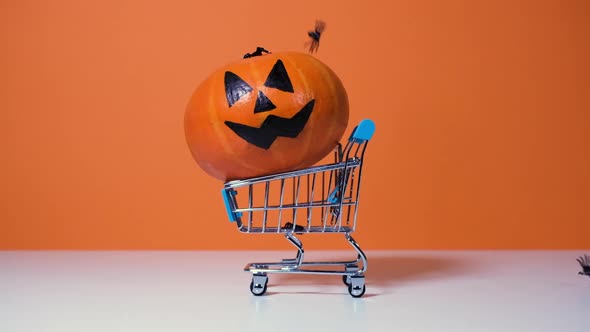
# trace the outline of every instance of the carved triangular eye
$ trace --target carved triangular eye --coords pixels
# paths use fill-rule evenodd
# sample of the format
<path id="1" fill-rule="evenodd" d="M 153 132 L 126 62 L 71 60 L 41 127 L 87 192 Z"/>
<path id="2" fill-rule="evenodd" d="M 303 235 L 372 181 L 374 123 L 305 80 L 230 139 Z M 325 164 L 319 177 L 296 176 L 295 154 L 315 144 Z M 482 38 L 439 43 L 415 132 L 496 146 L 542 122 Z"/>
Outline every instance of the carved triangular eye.
<path id="1" fill-rule="evenodd" d="M 257 98 L 256 105 L 255 103 L 254 113 L 257 113 L 269 111 L 275 109 L 276 107 L 268 97 L 261 91 L 259 91 Z"/>
<path id="2" fill-rule="evenodd" d="M 229 106 L 232 107 L 239 99 L 253 90 L 248 84 L 237 75 L 229 71 L 226 70 L 224 80 L 226 96 Z"/>
<path id="3" fill-rule="evenodd" d="M 293 93 L 294 91 L 293 87 L 283 62 L 279 59 L 275 64 L 272 69 L 267 78 L 264 84 L 266 87 L 279 89 L 279 90 Z"/>

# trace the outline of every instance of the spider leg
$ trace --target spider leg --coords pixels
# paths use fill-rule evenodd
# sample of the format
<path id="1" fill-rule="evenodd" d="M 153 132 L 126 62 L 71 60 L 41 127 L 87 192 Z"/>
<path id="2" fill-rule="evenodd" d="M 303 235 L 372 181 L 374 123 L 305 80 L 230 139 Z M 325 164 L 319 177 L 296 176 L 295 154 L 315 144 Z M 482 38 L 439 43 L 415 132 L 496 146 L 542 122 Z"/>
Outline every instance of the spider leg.
<path id="1" fill-rule="evenodd" d="M 316 41 L 312 39 L 309 46 L 308 51 L 311 53 L 313 53 L 315 49 L 315 47 Z"/>
<path id="2" fill-rule="evenodd" d="M 583 261 L 582 261 L 581 257 L 576 259 L 583 268 L 584 266 Z"/>
<path id="3" fill-rule="evenodd" d="M 315 40 L 313 40 L 310 50 L 311 53 L 317 52 L 317 50 L 319 46 L 319 41 Z"/>

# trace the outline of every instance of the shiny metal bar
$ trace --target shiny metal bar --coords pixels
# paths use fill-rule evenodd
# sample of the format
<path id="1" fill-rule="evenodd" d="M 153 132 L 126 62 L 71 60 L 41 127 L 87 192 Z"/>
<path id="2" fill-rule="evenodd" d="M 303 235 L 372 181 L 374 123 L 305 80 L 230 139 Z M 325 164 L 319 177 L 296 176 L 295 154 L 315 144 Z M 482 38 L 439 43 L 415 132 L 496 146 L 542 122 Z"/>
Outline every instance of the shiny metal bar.
<path id="1" fill-rule="evenodd" d="M 262 226 L 263 232 L 266 228 L 267 220 L 268 208 L 267 210 L 268 204 L 270 183 L 270 182 L 266 182 L 265 189 L 264 203 L 263 218 L 263 222 Z"/>
<path id="2" fill-rule="evenodd" d="M 350 197 L 352 197 L 355 190 L 355 169 L 351 169 L 350 182 L 348 186 L 350 187 L 349 192 Z M 347 220 L 346 218 L 347 223 L 346 226 L 349 226 L 350 224 L 350 213 L 352 208 L 349 206 L 347 206 Z M 355 222 L 354 220 L 353 223 Z"/>
<path id="3" fill-rule="evenodd" d="M 344 227 L 340 230 L 334 227 L 329 227 L 324 230 L 322 226 L 312 226 L 309 231 L 309 232 L 305 229 L 296 232 L 297 234 L 310 233 L 341 233 L 352 232 L 352 227 Z M 282 233 L 293 232 L 291 228 L 286 228 L 282 227 L 278 229 L 278 231 L 276 227 L 267 227 L 263 233 L 262 227 L 252 227 L 250 231 L 246 229 L 240 231 L 244 233 L 257 234 Z"/>
<path id="4" fill-rule="evenodd" d="M 292 220 L 293 226 L 293 228 L 294 230 L 297 224 L 296 219 L 297 221 L 297 212 L 298 202 L 300 190 L 300 176 L 297 176 L 296 179 L 296 189 L 294 188 L 295 191 L 293 201 L 294 199 L 293 208 L 293 222 Z"/>
<path id="5" fill-rule="evenodd" d="M 332 178 L 334 175 L 334 170 L 330 170 L 329 175 L 328 182 L 328 186 L 326 194 L 323 199 L 327 202 L 331 193 L 332 193 Z M 327 217 L 328 213 L 331 209 L 332 208 L 327 208 L 325 211 L 325 213 L 323 219 L 323 223 L 324 231 L 326 230 L 327 226 Z"/>
<path id="6" fill-rule="evenodd" d="M 338 187 L 340 191 L 340 197 L 338 209 L 337 221 L 337 225 L 338 231 L 342 231 L 342 219 L 343 215 L 342 211 L 343 205 L 343 199 L 344 193 L 346 189 L 347 179 L 349 173 L 349 169 L 345 167 L 343 171 L 340 175 Z"/>
<path id="7" fill-rule="evenodd" d="M 225 187 L 237 188 L 238 187 L 264 182 L 271 180 L 275 180 L 283 178 L 290 178 L 311 173 L 318 173 L 323 171 L 327 171 L 335 169 L 340 169 L 344 167 L 344 163 L 335 163 L 324 165 L 311 167 L 306 169 L 292 171 L 280 173 L 258 177 L 248 179 L 240 180 L 234 180 L 226 183 Z M 360 164 L 360 160 L 349 161 L 349 166 Z"/>
<path id="8" fill-rule="evenodd" d="M 251 209 L 253 208 L 253 186 L 251 183 L 248 187 L 248 193 L 249 191 L 248 198 L 248 208 Z M 250 210 L 248 220 L 248 231 L 250 231 L 252 227 L 253 219 L 253 212 L 254 211 Z"/>
<path id="9" fill-rule="evenodd" d="M 325 195 L 325 171 L 324 171 L 320 174 L 322 174 L 322 192 L 321 199 L 324 200 L 326 196 Z M 324 210 L 325 209 L 323 205 L 321 208 L 321 218 L 320 222 L 324 225 L 325 225 Z"/>
<path id="10" fill-rule="evenodd" d="M 345 237 L 347 240 L 353 247 L 357 252 L 362 262 L 363 267 L 357 273 L 357 274 L 361 274 L 365 272 L 367 270 L 368 266 L 368 261 L 366 256 L 357 243 L 352 237 L 349 233 L 345 233 Z"/>
<path id="11" fill-rule="evenodd" d="M 289 242 L 290 242 L 298 249 L 296 257 L 295 265 L 283 266 L 282 269 L 288 268 L 291 269 L 296 269 L 300 267 L 302 263 L 304 255 L 304 251 L 303 246 L 300 240 L 294 235 L 290 232 L 286 232 L 285 236 Z"/>
<path id="12" fill-rule="evenodd" d="M 277 233 L 279 233 L 281 228 L 282 222 L 281 216 L 282 218 L 283 205 L 284 189 L 285 179 L 280 179 L 280 199 L 278 209 L 278 218 Z"/>
<path id="13" fill-rule="evenodd" d="M 310 176 L 308 173 L 306 176 L 306 183 L 307 181 L 306 188 L 306 202 L 310 202 Z M 311 224 L 311 219 L 310 221 L 311 213 L 311 209 L 309 206 L 307 209 L 307 215 L 306 219 L 307 225 L 306 223 L 306 228 L 309 228 Z"/>
<path id="14" fill-rule="evenodd" d="M 345 271 L 327 270 L 308 270 L 302 269 L 296 268 L 298 269 L 293 269 L 285 267 L 284 269 L 258 268 L 254 268 L 247 265 L 244 270 L 254 273 L 283 273 L 304 274 L 308 274 L 331 275 L 346 275 L 350 274 Z"/>
<path id="15" fill-rule="evenodd" d="M 308 197 L 308 202 L 313 202 L 314 198 L 314 191 L 315 187 L 316 173 L 313 173 L 312 177 L 311 186 L 311 195 L 312 196 Z M 311 228 L 312 224 L 312 209 L 310 208 L 308 208 L 308 227 L 307 231 L 309 232 Z M 308 192 L 309 190 L 309 181 L 308 183 Z M 309 180 L 309 175 L 308 178 Z"/>
<path id="16" fill-rule="evenodd" d="M 340 206 L 340 203 L 327 203 L 323 201 L 315 201 L 317 202 L 302 203 L 298 203 L 298 205 L 288 204 L 283 204 L 283 206 L 274 205 L 266 207 L 269 210 L 276 210 L 297 209 L 305 209 L 309 207 L 313 208 L 324 207 L 336 207 Z M 236 212 L 264 211 L 265 207 L 261 206 L 263 207 L 243 208 L 237 208 L 232 211 Z M 346 201 L 342 205 L 346 205 L 357 204 L 353 201 Z"/>
<path id="17" fill-rule="evenodd" d="M 368 142 L 369 141 L 365 141 L 362 145 L 361 155 L 360 156 L 358 160 L 360 164 L 356 167 L 358 170 L 358 178 L 356 190 L 356 194 L 354 200 L 356 203 L 354 214 L 354 218 L 353 216 L 354 221 L 352 227 L 352 231 L 356 231 L 356 224 L 358 213 L 358 206 L 360 198 L 360 194 L 362 175 L 362 167 L 364 158 L 364 154 L 366 150 Z"/>

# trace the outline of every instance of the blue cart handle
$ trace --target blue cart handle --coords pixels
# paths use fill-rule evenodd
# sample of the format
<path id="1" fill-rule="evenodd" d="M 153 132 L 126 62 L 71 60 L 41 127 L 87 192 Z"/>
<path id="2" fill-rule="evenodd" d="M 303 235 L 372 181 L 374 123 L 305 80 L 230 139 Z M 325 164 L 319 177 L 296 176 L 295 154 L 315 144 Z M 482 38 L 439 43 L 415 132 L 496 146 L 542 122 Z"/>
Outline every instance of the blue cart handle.
<path id="1" fill-rule="evenodd" d="M 375 131 L 375 123 L 369 119 L 365 119 L 361 121 L 357 127 L 355 127 L 349 139 L 349 142 L 354 143 L 362 143 L 371 139 Z"/>

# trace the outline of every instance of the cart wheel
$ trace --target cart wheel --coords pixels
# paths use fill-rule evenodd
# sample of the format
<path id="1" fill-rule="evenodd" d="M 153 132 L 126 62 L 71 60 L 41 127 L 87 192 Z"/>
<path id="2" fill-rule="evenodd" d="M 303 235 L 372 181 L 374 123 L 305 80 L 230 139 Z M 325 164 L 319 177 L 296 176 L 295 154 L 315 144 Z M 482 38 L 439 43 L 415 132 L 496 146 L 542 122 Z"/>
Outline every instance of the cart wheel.
<path id="1" fill-rule="evenodd" d="M 265 276 L 254 276 L 252 281 L 250 285 L 250 289 L 253 295 L 258 296 L 264 295 L 267 290 L 268 277 L 264 275 Z"/>
<path id="2" fill-rule="evenodd" d="M 366 290 L 366 287 L 363 283 L 362 288 L 358 286 L 354 288 L 353 287 L 352 283 L 351 283 L 349 284 L 348 285 L 348 291 L 351 296 L 357 298 L 359 298 L 363 296 Z"/>
<path id="3" fill-rule="evenodd" d="M 250 287 L 250 289 L 253 295 L 258 296 L 264 295 L 267 289 L 267 285 L 265 284 L 263 285 L 257 284 L 255 287 L 254 282 L 251 282 Z"/>

